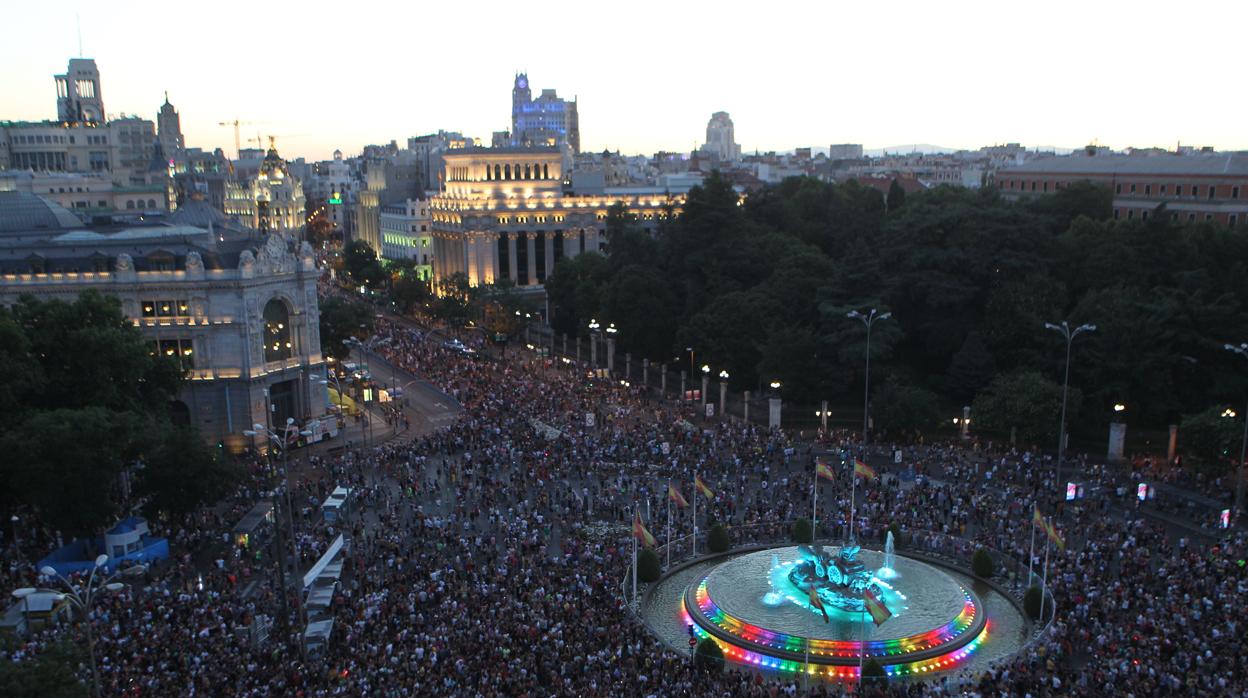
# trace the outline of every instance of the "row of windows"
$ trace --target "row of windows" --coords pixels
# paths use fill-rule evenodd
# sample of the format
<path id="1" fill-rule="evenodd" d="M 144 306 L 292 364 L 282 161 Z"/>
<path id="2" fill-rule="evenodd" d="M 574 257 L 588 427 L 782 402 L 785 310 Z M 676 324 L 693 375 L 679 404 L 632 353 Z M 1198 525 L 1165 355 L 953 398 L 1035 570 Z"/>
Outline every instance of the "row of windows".
<path id="1" fill-rule="evenodd" d="M 1178 198 L 1186 195 L 1196 199 L 1201 196 L 1202 191 L 1210 201 L 1217 198 L 1217 185 L 1211 184 L 1206 186 L 1174 184 L 1172 188 L 1165 184 L 1159 184 L 1156 193 L 1161 196 L 1171 195 Z M 1029 182 L 1025 181 L 1006 180 L 1003 185 L 1004 189 L 1047 193 L 1051 190 L 1050 182 L 1033 180 Z M 1143 196 L 1153 196 L 1153 184 L 1145 184 L 1141 185 L 1132 183 L 1125 185 L 1125 192 L 1131 194 L 1139 194 L 1142 190 Z M 1240 199 L 1240 186 L 1230 186 L 1229 199 Z M 1115 183 L 1115 195 L 1124 195 L 1124 183 Z M 1056 191 L 1064 188 L 1065 182 L 1053 182 L 1052 191 Z"/>
<path id="2" fill-rule="evenodd" d="M 142 316 L 146 318 L 157 317 L 187 317 L 191 315 L 189 304 L 187 300 L 160 300 L 156 301 L 142 301 Z"/>
<path id="3" fill-rule="evenodd" d="M 1236 227 L 1239 223 L 1239 216 L 1236 214 L 1230 214 L 1227 219 L 1227 223 L 1228 227 Z M 1198 220 L 1198 213 L 1186 213 L 1186 221 L 1192 223 Z M 1135 209 L 1126 209 L 1126 219 L 1131 220 L 1135 218 Z M 1211 213 L 1205 213 L 1202 220 L 1205 222 L 1214 222 L 1214 215 Z M 1170 220 L 1176 222 L 1180 221 L 1180 213 L 1176 212 L 1170 212 Z M 1148 220 L 1150 211 L 1145 210 L 1140 213 L 1140 220 Z M 1115 209 L 1114 214 L 1114 219 L 1121 219 L 1121 213 L 1123 209 Z"/>
<path id="4" fill-rule="evenodd" d="M 11 142 L 16 145 L 57 144 L 67 144 L 71 145 L 76 144 L 76 139 L 74 135 L 14 135 Z M 87 145 L 103 145 L 107 144 L 107 136 L 103 135 L 89 135 L 87 138 Z"/>
<path id="5" fill-rule="evenodd" d="M 132 210 L 136 209 L 136 203 L 138 208 L 144 208 L 144 201 L 140 199 L 141 200 L 127 200 L 126 205 L 126 210 Z M 150 210 L 158 208 L 155 199 L 148 199 L 146 202 L 146 209 Z"/>
<path id="6" fill-rule="evenodd" d="M 176 358 L 183 370 L 194 369 L 194 358 L 193 341 L 189 339 L 162 339 L 150 342 L 149 351 L 152 356 L 162 355 L 172 358 Z"/>
<path id="7" fill-rule="evenodd" d="M 1173 189 L 1173 196 L 1181 198 L 1188 189 L 1183 184 L 1174 184 Z M 1207 199 L 1216 199 L 1217 185 L 1208 185 L 1206 189 Z M 1240 199 L 1240 186 L 1232 186 L 1230 192 L 1230 199 Z M 1196 198 L 1200 196 L 1200 187 L 1196 185 L 1190 185 L 1190 196 Z M 1152 196 L 1152 184 L 1146 184 L 1142 186 L 1143 195 Z M 1161 196 L 1167 196 L 1167 184 L 1160 184 L 1157 192 Z M 1137 194 L 1139 189 L 1137 184 L 1129 184 L 1129 194 Z M 1123 184 L 1119 183 L 1115 188 L 1115 194 L 1123 194 Z"/>
<path id="8" fill-rule="evenodd" d="M 509 164 L 503 165 L 495 164 L 492 168 L 487 164 L 486 169 L 486 181 L 532 180 L 550 180 L 548 164 L 524 164 L 522 169 L 520 164 L 513 165 Z"/>

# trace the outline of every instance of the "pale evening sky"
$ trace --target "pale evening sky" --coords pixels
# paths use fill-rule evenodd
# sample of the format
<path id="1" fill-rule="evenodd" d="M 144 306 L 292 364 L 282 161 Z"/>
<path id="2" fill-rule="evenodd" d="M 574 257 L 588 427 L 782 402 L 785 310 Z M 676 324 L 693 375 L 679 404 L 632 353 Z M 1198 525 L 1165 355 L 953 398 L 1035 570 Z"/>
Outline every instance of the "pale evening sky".
<path id="1" fill-rule="evenodd" d="M 650 2 L 341 2 L 42 2 L 16 0 L 5 9 L 0 56 L 0 119 L 55 119 L 54 76 L 78 53 L 75 15 L 81 20 L 84 55 L 98 61 L 107 112 L 155 117 L 166 89 L 180 112 L 188 146 L 233 150 L 233 129 L 216 125 L 236 118 L 257 123 L 244 127 L 244 137 L 274 134 L 284 155 L 323 159 L 336 148 L 355 155 L 363 146 L 446 129 L 483 139 L 509 126 L 513 73 L 527 70 L 535 94 L 544 87 L 578 98 L 583 149 L 650 154 L 658 150 L 687 151 L 702 141 L 711 112 L 730 112 L 742 150 L 780 150 L 853 141 L 869 148 L 917 143 L 969 148 L 1005 142 L 1076 147 L 1095 140 L 1110 147 L 1196 145 L 1248 150 L 1248 94 L 1242 88 L 1242 29 L 1248 25 L 1248 2 L 1065 0 L 1036 3 L 884 0 L 877 2 Z"/>

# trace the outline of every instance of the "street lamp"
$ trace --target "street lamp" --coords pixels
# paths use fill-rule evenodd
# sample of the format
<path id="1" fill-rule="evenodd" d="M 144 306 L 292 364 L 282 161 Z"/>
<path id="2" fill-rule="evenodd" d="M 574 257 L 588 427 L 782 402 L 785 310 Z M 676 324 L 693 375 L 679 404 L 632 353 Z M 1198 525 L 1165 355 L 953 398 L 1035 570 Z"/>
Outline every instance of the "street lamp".
<path id="1" fill-rule="evenodd" d="M 721 417 L 726 417 L 726 399 L 727 383 L 729 376 L 728 370 L 721 370 L 718 375 L 720 379 L 720 405 L 719 412 Z"/>
<path id="2" fill-rule="evenodd" d="M 702 404 L 704 412 L 708 400 L 707 393 L 709 381 L 709 377 L 711 369 L 709 365 L 705 364 L 701 366 L 702 378 L 702 388 L 701 392 Z"/>
<path id="3" fill-rule="evenodd" d="M 28 596 L 39 591 L 55 594 L 58 600 L 67 600 L 82 613 L 84 630 L 88 647 L 92 677 L 92 693 L 96 698 L 100 697 L 100 684 L 95 653 L 95 642 L 90 613 L 98 592 L 102 590 L 114 592 L 124 588 L 124 583 L 113 581 L 120 577 L 134 577 L 143 574 L 148 568 L 144 565 L 137 565 L 121 569 L 107 577 L 97 574 L 108 562 L 110 556 L 102 554 L 95 559 L 94 564 L 85 586 L 79 587 L 60 574 L 52 566 L 44 566 L 40 571 L 42 576 L 61 581 L 67 591 L 63 592 L 52 589 L 19 589 L 28 608 Z"/>
<path id="4" fill-rule="evenodd" d="M 877 315 L 876 308 L 871 308 L 867 314 L 854 310 L 847 313 L 847 318 L 859 320 L 863 323 L 866 329 L 866 357 L 864 375 L 864 414 L 862 443 L 864 456 L 868 439 L 869 389 L 870 343 L 872 325 L 877 321 L 885 320 L 891 317 L 891 312 L 887 312 Z"/>
<path id="5" fill-rule="evenodd" d="M 1061 412 L 1059 428 L 1059 436 L 1058 457 L 1056 471 L 1057 485 L 1060 491 L 1062 485 L 1062 471 L 1066 438 L 1066 418 L 1069 376 L 1072 344 L 1074 338 L 1083 332 L 1093 332 L 1097 329 L 1095 324 L 1084 324 L 1072 330 L 1069 326 L 1067 321 L 1062 321 L 1060 325 L 1045 322 L 1045 328 L 1062 334 L 1066 341 L 1066 350 Z"/>
<path id="6" fill-rule="evenodd" d="M 1235 520 L 1238 521 L 1242 511 L 1244 491 L 1244 478 L 1245 458 L 1248 454 L 1248 410 L 1246 410 L 1244 435 L 1241 444 L 1241 454 L 1237 477 L 1235 500 Z M 1248 342 L 1237 345 L 1225 344 L 1223 348 L 1248 359 Z M 1230 415 L 1234 416 L 1233 410 Z"/>

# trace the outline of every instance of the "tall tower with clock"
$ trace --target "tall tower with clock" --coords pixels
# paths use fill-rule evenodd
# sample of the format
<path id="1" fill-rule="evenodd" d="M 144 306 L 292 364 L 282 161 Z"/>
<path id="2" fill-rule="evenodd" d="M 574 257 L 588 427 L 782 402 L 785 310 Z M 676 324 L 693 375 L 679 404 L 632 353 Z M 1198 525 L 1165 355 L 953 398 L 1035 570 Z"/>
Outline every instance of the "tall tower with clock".
<path id="1" fill-rule="evenodd" d="M 529 108 L 532 102 L 531 91 L 526 73 L 518 73 L 515 77 L 512 95 L 512 133 L 515 134 L 523 127 L 522 116 Z"/>

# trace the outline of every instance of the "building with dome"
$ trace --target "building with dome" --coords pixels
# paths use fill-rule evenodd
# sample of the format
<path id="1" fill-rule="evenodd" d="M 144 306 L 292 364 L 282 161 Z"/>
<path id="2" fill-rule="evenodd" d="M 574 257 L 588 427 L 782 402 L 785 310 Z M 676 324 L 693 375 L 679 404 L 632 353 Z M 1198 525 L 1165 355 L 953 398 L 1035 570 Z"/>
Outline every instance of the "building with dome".
<path id="1" fill-rule="evenodd" d="M 311 247 L 286 227 L 271 226 L 267 233 L 244 229 L 200 199 L 188 202 L 160 223 L 85 225 L 70 210 L 30 192 L 0 191 L 0 303 L 10 305 L 22 294 L 71 300 L 83 291 L 94 290 L 119 298 L 124 312 L 150 341 L 152 351 L 179 358 L 189 380 L 170 410 L 176 421 L 195 424 L 206 438 L 239 449 L 246 445 L 262 447 L 241 433 L 256 423 L 284 424 L 288 416 L 301 422 L 325 415 L 327 402 L 325 388 L 318 379 L 325 369 L 320 343 L 316 281 L 319 275 Z"/>
<path id="2" fill-rule="evenodd" d="M 262 232 L 273 231 L 298 232 L 305 224 L 305 198 L 302 184 L 298 178 L 291 175 L 286 162 L 278 154 L 273 138 L 270 138 L 270 146 L 255 176 L 236 182 L 226 182 L 225 213 L 243 227 L 255 229 Z"/>

